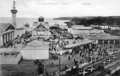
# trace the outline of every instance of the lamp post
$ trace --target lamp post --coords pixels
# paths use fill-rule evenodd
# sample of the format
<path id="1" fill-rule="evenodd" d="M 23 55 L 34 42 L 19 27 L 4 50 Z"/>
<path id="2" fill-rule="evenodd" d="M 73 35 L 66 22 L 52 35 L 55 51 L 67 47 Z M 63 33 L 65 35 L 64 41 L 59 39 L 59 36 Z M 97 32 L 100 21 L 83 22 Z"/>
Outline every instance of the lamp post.
<path id="1" fill-rule="evenodd" d="M 59 53 L 59 76 L 60 76 L 61 64 L 61 58 L 62 52 L 60 48 Z"/>
<path id="2" fill-rule="evenodd" d="M 58 47 L 59 55 L 59 76 L 60 76 L 61 64 L 61 57 L 62 53 L 61 46 L 61 38 L 60 40 L 61 37 L 59 35 L 59 42 L 58 40 L 59 49 Z"/>

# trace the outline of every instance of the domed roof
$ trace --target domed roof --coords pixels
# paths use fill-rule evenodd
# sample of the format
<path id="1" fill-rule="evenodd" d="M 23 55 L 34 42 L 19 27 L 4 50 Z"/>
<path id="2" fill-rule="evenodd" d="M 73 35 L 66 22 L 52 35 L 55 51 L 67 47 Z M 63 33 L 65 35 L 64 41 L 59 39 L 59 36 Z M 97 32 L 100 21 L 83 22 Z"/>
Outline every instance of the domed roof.
<path id="1" fill-rule="evenodd" d="M 26 22 L 25 27 L 29 27 L 29 24 L 27 23 Z"/>
<path id="2" fill-rule="evenodd" d="M 42 16 L 41 15 L 38 19 L 39 22 L 43 22 L 44 21 L 44 17 Z"/>
<path id="3" fill-rule="evenodd" d="M 38 17 L 41 18 L 45 18 L 42 16 Z"/>

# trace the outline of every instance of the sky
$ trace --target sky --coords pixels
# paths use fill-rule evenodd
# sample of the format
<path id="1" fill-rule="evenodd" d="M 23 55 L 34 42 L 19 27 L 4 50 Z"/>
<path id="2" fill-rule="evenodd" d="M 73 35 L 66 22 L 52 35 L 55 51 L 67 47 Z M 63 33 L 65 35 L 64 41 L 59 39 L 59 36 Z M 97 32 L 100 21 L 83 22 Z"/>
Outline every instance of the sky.
<path id="1" fill-rule="evenodd" d="M 38 18 L 39 16 L 43 16 L 47 18 L 65 17 L 70 17 L 77 16 L 81 17 L 82 16 L 120 16 L 120 0 L 15 0 L 16 4 L 16 9 L 18 10 L 17 15 L 17 17 L 26 18 Z M 13 5 L 13 0 L 0 0 L 0 17 L 10 17 L 12 16 L 10 10 L 12 9 Z"/>

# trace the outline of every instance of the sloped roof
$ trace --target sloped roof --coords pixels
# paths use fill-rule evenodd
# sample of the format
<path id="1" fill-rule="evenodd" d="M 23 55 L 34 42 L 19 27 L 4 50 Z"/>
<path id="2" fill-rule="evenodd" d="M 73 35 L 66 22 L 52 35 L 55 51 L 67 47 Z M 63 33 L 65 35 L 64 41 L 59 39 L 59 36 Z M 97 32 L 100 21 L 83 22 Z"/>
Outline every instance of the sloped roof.
<path id="1" fill-rule="evenodd" d="M 86 27 L 82 25 L 75 25 L 71 28 L 81 30 L 88 30 L 93 28 L 90 27 Z"/>
<path id="2" fill-rule="evenodd" d="M 33 41 L 28 44 L 27 45 L 24 49 L 23 47 L 23 50 L 42 50 L 49 49 L 49 42 L 40 42 L 36 40 L 34 41 Z"/>
<path id="3" fill-rule="evenodd" d="M 0 33 L 4 33 L 5 31 L 8 27 L 9 26 L 12 24 L 8 23 L 0 23 Z"/>
<path id="4" fill-rule="evenodd" d="M 45 22 L 44 25 L 48 30 L 49 28 L 49 23 L 47 22 Z"/>
<path id="5" fill-rule="evenodd" d="M 33 29 L 37 30 L 49 30 L 42 24 L 40 24 Z"/>

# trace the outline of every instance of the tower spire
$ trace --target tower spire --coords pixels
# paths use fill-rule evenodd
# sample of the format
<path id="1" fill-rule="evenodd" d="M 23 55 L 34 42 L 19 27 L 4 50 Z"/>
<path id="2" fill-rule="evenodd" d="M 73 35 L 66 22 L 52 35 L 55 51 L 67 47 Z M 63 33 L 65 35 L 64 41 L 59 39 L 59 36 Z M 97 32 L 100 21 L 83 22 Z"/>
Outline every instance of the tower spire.
<path id="1" fill-rule="evenodd" d="M 16 26 L 16 15 L 17 11 L 15 5 L 15 1 L 13 1 L 13 7 L 11 11 L 12 15 L 12 23 L 15 28 Z"/>
<path id="2" fill-rule="evenodd" d="M 16 9 L 15 5 L 15 1 L 13 1 L 13 9 Z"/>

